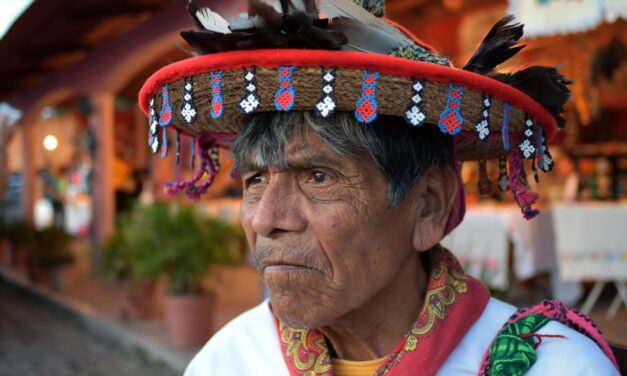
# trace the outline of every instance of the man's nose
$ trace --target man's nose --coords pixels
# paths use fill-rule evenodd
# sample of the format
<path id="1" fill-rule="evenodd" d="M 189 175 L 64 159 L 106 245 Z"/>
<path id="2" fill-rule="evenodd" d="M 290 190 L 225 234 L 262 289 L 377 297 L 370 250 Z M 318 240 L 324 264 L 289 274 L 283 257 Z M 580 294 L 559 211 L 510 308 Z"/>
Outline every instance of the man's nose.
<path id="1" fill-rule="evenodd" d="M 261 198 L 257 203 L 253 216 L 251 226 L 255 233 L 261 236 L 270 238 L 277 237 L 284 233 L 304 231 L 306 225 L 306 221 L 301 210 L 301 198 L 297 186 L 284 177 L 273 177 L 265 188 Z"/>

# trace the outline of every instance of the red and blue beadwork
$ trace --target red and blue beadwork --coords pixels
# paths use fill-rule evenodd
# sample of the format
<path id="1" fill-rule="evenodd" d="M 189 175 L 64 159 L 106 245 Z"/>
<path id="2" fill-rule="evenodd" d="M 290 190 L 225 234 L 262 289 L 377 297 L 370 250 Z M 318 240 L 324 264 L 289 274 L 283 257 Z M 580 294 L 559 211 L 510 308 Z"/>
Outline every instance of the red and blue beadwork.
<path id="1" fill-rule="evenodd" d="M 167 127 L 171 124 L 172 120 L 172 109 L 169 97 L 169 88 L 167 83 L 161 89 L 162 100 L 160 113 L 159 118 L 159 125 L 163 128 L 163 132 L 161 153 L 161 157 L 164 158 L 167 156 L 168 152 Z"/>
<path id="2" fill-rule="evenodd" d="M 355 111 L 355 116 L 358 121 L 362 123 L 370 123 L 376 119 L 378 111 L 378 105 L 376 99 L 376 88 L 379 72 L 370 73 L 369 71 L 364 71 L 362 79 L 362 90 L 360 99 L 357 101 Z"/>
<path id="3" fill-rule="evenodd" d="M 504 102 L 503 116 L 502 135 L 502 139 L 503 147 L 507 152 L 510 148 L 509 125 L 511 118 L 513 110 L 513 106 L 506 102 Z"/>
<path id="4" fill-rule="evenodd" d="M 463 119 L 461 115 L 461 107 L 464 91 L 463 85 L 458 86 L 452 83 L 450 83 L 446 106 L 445 110 L 440 114 L 439 123 L 439 127 L 442 132 L 451 135 L 457 135 L 462 129 Z"/>
<path id="5" fill-rule="evenodd" d="M 276 92 L 274 101 L 277 111 L 289 111 L 293 106 L 295 102 L 295 97 L 296 95 L 293 84 L 293 74 L 295 67 L 279 67 L 278 74 L 279 72 L 279 90 Z"/>
<path id="6" fill-rule="evenodd" d="M 212 100 L 211 105 L 211 109 L 210 113 L 213 119 L 219 119 L 222 115 L 224 111 L 224 104 L 222 96 L 222 85 L 223 71 L 222 70 L 215 72 L 211 72 Z"/>

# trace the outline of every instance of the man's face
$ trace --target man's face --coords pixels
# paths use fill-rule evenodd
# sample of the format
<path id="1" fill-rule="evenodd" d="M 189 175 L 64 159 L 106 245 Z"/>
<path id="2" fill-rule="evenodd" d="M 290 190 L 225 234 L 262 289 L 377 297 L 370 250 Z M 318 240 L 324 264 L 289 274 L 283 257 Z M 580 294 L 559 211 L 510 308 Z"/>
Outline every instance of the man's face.
<path id="1" fill-rule="evenodd" d="M 270 166 L 240 166 L 244 185 L 244 192 L 241 210 L 243 226 L 252 249 L 256 265 L 269 289 L 273 311 L 281 321 L 293 327 L 314 328 L 329 325 L 368 302 L 393 281 L 395 276 L 414 251 L 412 247 L 412 225 L 415 214 L 411 200 L 407 198 L 394 208 L 388 208 L 388 186 L 368 155 L 350 157 L 338 155 L 311 131 L 287 143 L 285 152 L 288 168 L 280 169 Z"/>

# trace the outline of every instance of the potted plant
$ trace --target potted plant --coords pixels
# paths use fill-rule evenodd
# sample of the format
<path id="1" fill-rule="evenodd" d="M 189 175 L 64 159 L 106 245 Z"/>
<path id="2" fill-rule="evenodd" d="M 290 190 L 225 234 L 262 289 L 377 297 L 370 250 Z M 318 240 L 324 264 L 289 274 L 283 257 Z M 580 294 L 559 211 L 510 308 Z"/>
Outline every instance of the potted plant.
<path id="1" fill-rule="evenodd" d="M 101 248 L 100 270 L 105 277 L 112 280 L 117 286 L 116 293 L 120 306 L 120 315 L 123 319 L 140 320 L 151 317 L 154 312 L 156 284 L 154 278 L 148 278 L 137 271 L 137 260 L 138 248 L 146 245 L 142 242 L 133 240 L 137 235 L 141 236 L 141 231 L 138 232 L 129 216 L 125 214 L 120 214 L 117 229 L 110 237 L 106 239 Z"/>
<path id="2" fill-rule="evenodd" d="M 141 235 L 134 238 L 134 241 L 142 242 L 144 246 L 138 248 L 136 261 L 138 274 L 155 279 L 165 277 L 168 283 L 168 290 L 164 300 L 164 309 L 166 325 L 172 343 L 178 346 L 200 346 L 209 338 L 213 316 L 214 294 L 204 285 L 213 265 L 236 262 L 241 256 L 242 232 L 239 227 L 201 214 L 193 207 L 162 204 L 139 206 L 133 216 L 133 226 Z"/>
<path id="3" fill-rule="evenodd" d="M 29 263 L 29 271 L 34 282 L 50 286 L 54 289 L 59 289 L 62 287 L 61 274 L 61 269 L 66 266 L 74 262 L 74 256 L 69 248 L 72 236 L 63 229 L 56 226 L 35 230 L 33 239 L 32 256 Z"/>
<path id="4" fill-rule="evenodd" d="M 28 222 L 21 220 L 8 220 L 6 223 L 6 237 L 9 247 L 9 252 L 12 266 L 17 269 L 26 270 L 28 266 L 29 250 L 29 245 L 33 242 L 34 228 Z"/>

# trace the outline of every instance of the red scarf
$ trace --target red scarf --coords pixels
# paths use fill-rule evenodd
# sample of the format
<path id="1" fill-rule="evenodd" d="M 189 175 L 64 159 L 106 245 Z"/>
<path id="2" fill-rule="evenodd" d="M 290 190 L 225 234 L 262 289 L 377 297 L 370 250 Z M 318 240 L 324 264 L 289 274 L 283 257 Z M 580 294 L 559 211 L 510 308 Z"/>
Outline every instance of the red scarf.
<path id="1" fill-rule="evenodd" d="M 426 376 L 435 374 L 484 310 L 490 297 L 489 291 L 477 280 L 465 274 L 453 254 L 441 247 L 437 252 L 428 284 L 424 304 L 421 312 L 411 329 L 396 345 L 381 368 L 376 372 L 375 376 L 386 375 L 392 376 L 420 374 Z M 333 372 L 329 352 L 324 336 L 318 330 L 293 329 L 286 327 L 277 321 L 277 325 L 282 352 L 287 366 L 291 375 L 317 375 L 332 376 Z"/>

